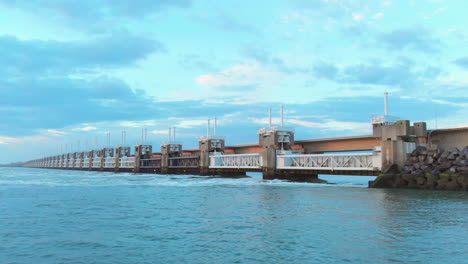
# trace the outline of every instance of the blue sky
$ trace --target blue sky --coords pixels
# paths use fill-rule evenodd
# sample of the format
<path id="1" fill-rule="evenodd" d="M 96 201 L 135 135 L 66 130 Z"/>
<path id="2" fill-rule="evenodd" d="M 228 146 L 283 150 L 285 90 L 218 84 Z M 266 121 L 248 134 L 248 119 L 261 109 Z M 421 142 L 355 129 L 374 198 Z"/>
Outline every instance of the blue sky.
<path id="1" fill-rule="evenodd" d="M 385 1 L 371 0 L 210 1 L 186 0 L 123 0 L 101 1 L 32 0 L 26 1 L 0 0 L 0 163 L 26 160 L 68 149 L 93 145 L 96 137 L 100 146 L 106 141 L 106 132 L 111 132 L 111 144 L 121 144 L 121 131 L 126 131 L 128 144 L 140 142 L 142 128 L 147 128 L 149 141 L 157 146 L 167 139 L 167 127 L 177 126 L 178 139 L 188 148 L 197 147 L 197 137 L 206 133 L 206 118 L 219 118 L 219 134 L 225 135 L 227 145 L 257 142 L 256 130 L 266 125 L 268 108 L 274 108 L 274 122 L 279 123 L 279 105 L 284 103 L 286 125 L 296 128 L 296 139 L 302 139 L 371 134 L 370 116 L 383 113 L 383 92 L 390 92 L 390 114 L 414 121 L 426 121 L 431 128 L 468 126 L 468 22 L 466 1 L 418 0 Z"/>

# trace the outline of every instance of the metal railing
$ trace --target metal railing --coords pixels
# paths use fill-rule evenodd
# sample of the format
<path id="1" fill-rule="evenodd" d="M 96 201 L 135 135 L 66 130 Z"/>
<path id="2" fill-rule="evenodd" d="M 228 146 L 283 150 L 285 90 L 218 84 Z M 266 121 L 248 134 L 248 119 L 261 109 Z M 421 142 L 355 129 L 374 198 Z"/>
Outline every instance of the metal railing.
<path id="1" fill-rule="evenodd" d="M 145 159 L 141 159 L 140 162 L 140 168 L 160 168 L 161 166 L 161 157 L 150 157 L 152 158 Z"/>
<path id="2" fill-rule="evenodd" d="M 238 154 L 218 155 L 214 155 L 210 156 L 209 168 L 261 168 L 262 164 L 262 159 L 260 153 L 256 153 L 252 154 Z"/>
<path id="3" fill-rule="evenodd" d="M 168 160 L 168 167 L 171 168 L 198 168 L 199 166 L 200 156 L 196 155 L 184 155 L 186 156 L 174 157 L 169 157 Z"/>
<path id="4" fill-rule="evenodd" d="M 123 157 L 118 161 L 120 161 L 119 168 L 134 168 L 135 166 L 135 157 Z"/>
<path id="5" fill-rule="evenodd" d="M 372 171 L 381 169 L 381 157 L 380 153 L 365 153 L 343 154 L 316 154 L 294 155 L 277 155 L 277 169 L 287 169 L 310 170 L 363 170 Z"/>
<path id="6" fill-rule="evenodd" d="M 104 168 L 114 168 L 115 166 L 115 161 L 116 161 L 115 157 L 106 157 L 104 163 Z"/>
<path id="7" fill-rule="evenodd" d="M 101 159 L 103 158 L 99 157 L 98 158 L 94 158 L 92 164 L 92 168 L 100 168 L 101 166 Z"/>
<path id="8" fill-rule="evenodd" d="M 395 124 L 400 118 L 395 116 L 383 115 L 373 115 L 371 119 L 371 123 L 374 124 Z"/>
<path id="9" fill-rule="evenodd" d="M 83 168 L 89 168 L 90 162 L 90 158 L 84 158 L 83 161 Z"/>

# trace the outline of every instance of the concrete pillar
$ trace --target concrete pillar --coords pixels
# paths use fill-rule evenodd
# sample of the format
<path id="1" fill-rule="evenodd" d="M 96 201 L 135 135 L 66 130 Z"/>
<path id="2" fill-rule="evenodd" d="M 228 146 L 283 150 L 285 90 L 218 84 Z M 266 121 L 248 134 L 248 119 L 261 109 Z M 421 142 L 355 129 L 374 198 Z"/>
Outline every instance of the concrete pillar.
<path id="1" fill-rule="evenodd" d="M 200 171 L 200 175 L 208 175 L 210 174 L 209 167 L 210 157 L 210 153 L 215 152 L 223 152 L 225 147 L 225 141 L 223 137 L 217 136 L 202 136 L 199 141 L 200 159 L 199 163 Z"/>
<path id="2" fill-rule="evenodd" d="M 408 156 L 416 146 L 425 146 L 427 143 L 427 131 L 425 122 L 416 122 L 412 127 L 409 120 L 400 120 L 394 123 L 387 123 L 373 124 L 373 132 L 374 136 L 382 138 L 381 144 L 382 162 L 382 172 L 385 173 L 396 166 L 400 170 L 404 165 Z"/>
<path id="3" fill-rule="evenodd" d="M 82 169 L 83 169 L 83 164 L 85 155 L 84 155 L 85 153 L 84 152 L 80 152 L 79 155 L 79 160 L 80 158 L 79 164 L 79 168 Z"/>
<path id="4" fill-rule="evenodd" d="M 86 169 L 90 170 L 92 169 L 92 165 L 94 160 L 94 150 L 92 150 L 87 153 L 89 159 L 89 163 L 87 168 Z"/>
<path id="5" fill-rule="evenodd" d="M 291 148 L 294 144 L 294 133 L 292 129 L 288 129 L 275 127 L 260 129 L 258 133 L 259 135 L 259 145 L 264 148 L 260 154 L 262 158 L 262 171 L 264 179 L 273 179 L 284 178 L 285 176 L 277 172 L 276 167 L 276 156 L 278 152 L 284 153 L 283 152 L 291 150 Z"/>
<path id="6" fill-rule="evenodd" d="M 276 167 L 276 151 L 277 151 L 274 147 L 270 146 L 265 146 L 262 151 L 261 153 L 262 161 L 262 167 L 263 179 L 275 179 L 277 178 Z"/>
<path id="7" fill-rule="evenodd" d="M 135 148 L 135 160 L 134 171 L 135 173 L 139 173 L 141 170 L 140 165 L 141 167 L 141 159 L 148 158 L 152 156 L 152 146 L 150 145 L 136 145 Z"/>
<path id="8" fill-rule="evenodd" d="M 122 153 L 123 149 L 122 147 L 117 147 L 116 150 L 115 157 L 115 161 L 114 172 L 119 172 L 120 168 L 120 158 L 122 157 Z"/>
<path id="9" fill-rule="evenodd" d="M 65 157 L 64 163 L 64 167 L 67 168 L 68 168 L 69 165 L 70 155 L 68 152 L 66 155 L 65 153 L 64 159 Z"/>
<path id="10" fill-rule="evenodd" d="M 161 144 L 161 174 L 165 174 L 169 173 L 169 158 L 172 157 L 177 157 L 181 156 L 182 152 L 182 145 L 178 144 L 174 144 L 169 143 L 165 144 Z"/>
<path id="11" fill-rule="evenodd" d="M 136 147 L 135 145 L 135 155 L 134 153 L 135 158 L 134 171 L 135 173 L 139 173 L 140 171 L 140 161 L 142 153 L 141 145 L 137 145 Z"/>
<path id="12" fill-rule="evenodd" d="M 101 161 L 100 165 L 99 170 L 103 171 L 104 169 L 105 162 L 106 156 L 106 148 L 104 148 L 100 150 L 100 155 Z"/>

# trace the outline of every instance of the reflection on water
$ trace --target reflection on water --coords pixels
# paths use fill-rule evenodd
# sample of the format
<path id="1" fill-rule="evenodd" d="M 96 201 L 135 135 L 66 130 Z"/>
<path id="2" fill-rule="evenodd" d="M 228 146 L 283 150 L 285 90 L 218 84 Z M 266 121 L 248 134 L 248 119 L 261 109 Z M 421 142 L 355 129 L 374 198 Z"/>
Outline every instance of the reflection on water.
<path id="1" fill-rule="evenodd" d="M 366 189 L 368 178 L 326 176 L 337 184 L 294 183 L 281 181 L 264 181 L 256 174 L 248 178 L 197 177 L 192 175 L 164 175 L 88 172 L 11 168 L 1 168 L 0 176 L 0 263 L 237 263 L 390 263 L 464 263 L 467 255 L 468 220 L 466 213 L 468 198 L 466 193 L 456 192 L 380 189 Z"/>

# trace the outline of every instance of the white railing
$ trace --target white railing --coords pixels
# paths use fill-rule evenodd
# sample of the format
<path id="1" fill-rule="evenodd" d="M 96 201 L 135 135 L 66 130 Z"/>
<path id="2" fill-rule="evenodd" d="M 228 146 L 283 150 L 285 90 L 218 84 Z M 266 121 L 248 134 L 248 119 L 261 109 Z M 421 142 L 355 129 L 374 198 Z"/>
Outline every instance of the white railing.
<path id="1" fill-rule="evenodd" d="M 83 161 L 83 168 L 89 168 L 90 162 L 90 158 L 84 158 Z"/>
<path id="2" fill-rule="evenodd" d="M 261 168 L 262 164 L 262 159 L 259 153 L 252 154 L 238 154 L 218 155 L 214 155 L 210 156 L 210 160 L 209 167 L 212 168 Z"/>
<path id="3" fill-rule="evenodd" d="M 161 157 L 150 157 L 152 158 L 145 159 L 141 159 L 140 162 L 140 168 L 160 168 L 161 166 Z"/>
<path id="4" fill-rule="evenodd" d="M 122 157 L 121 159 L 120 157 L 120 162 L 119 167 L 122 168 L 134 168 L 135 166 L 135 157 Z"/>
<path id="5" fill-rule="evenodd" d="M 104 168 L 114 168 L 115 166 L 115 157 L 107 157 L 106 159 L 105 157 Z"/>
<path id="6" fill-rule="evenodd" d="M 335 154 L 316 154 L 294 155 L 277 155 L 277 169 L 287 169 L 310 170 L 367 170 L 369 171 L 380 170 L 381 166 L 381 156 L 379 152 L 374 153 Z"/>
<path id="7" fill-rule="evenodd" d="M 92 164 L 92 168 L 100 168 L 101 166 L 101 159 L 103 158 L 99 157 L 95 157 L 93 160 Z"/>
<path id="8" fill-rule="evenodd" d="M 76 159 L 75 158 L 74 164 L 74 168 L 80 168 L 80 164 L 81 160 L 80 158 Z"/>
<path id="9" fill-rule="evenodd" d="M 74 159 L 69 159 L 68 161 L 67 168 L 73 168 L 74 163 Z"/>
<path id="10" fill-rule="evenodd" d="M 395 124 L 400 118 L 395 116 L 383 115 L 373 115 L 371 121 L 372 124 Z"/>

